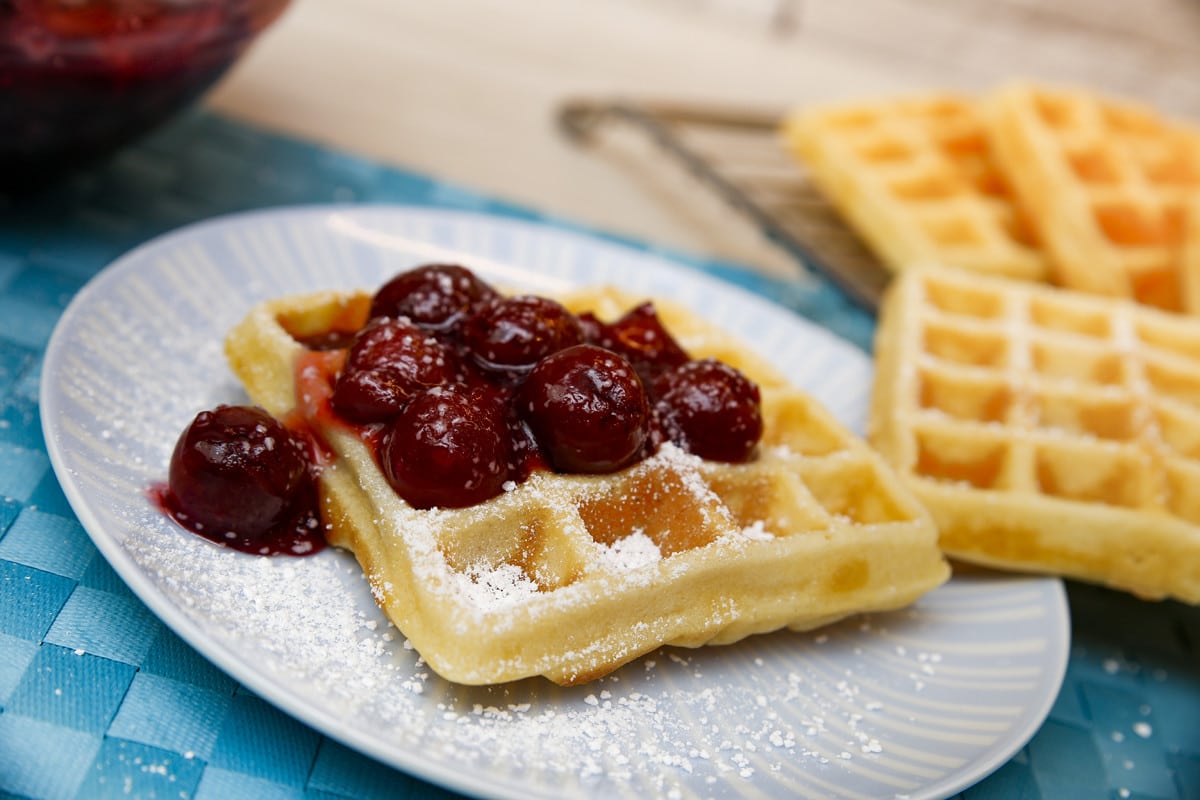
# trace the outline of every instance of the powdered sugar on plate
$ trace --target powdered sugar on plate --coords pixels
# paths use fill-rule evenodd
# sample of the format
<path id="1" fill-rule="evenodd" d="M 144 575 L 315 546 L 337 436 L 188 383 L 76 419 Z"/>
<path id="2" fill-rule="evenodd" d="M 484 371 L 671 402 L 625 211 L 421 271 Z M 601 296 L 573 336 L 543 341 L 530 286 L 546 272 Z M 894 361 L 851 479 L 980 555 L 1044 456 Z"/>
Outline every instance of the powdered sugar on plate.
<path id="1" fill-rule="evenodd" d="M 386 735 L 392 744 L 430 749 L 463 762 L 500 771 L 515 784 L 546 771 L 589 793 L 649 779 L 652 792 L 666 795 L 699 777 L 707 787 L 793 769 L 803 760 L 815 767 L 840 759 L 880 755 L 886 735 L 877 725 L 888 717 L 887 703 L 857 682 L 858 666 L 840 659 L 833 691 L 826 694 L 831 672 L 816 659 L 792 658 L 784 670 L 772 650 L 808 648 L 818 657 L 833 649 L 832 642 L 855 636 L 861 624 L 834 626 L 820 636 L 780 633 L 759 642 L 693 651 L 668 648 L 589 685 L 564 689 L 536 679 L 493 687 L 463 687 L 444 682 L 430 671 L 379 611 L 356 563 L 340 551 L 304 559 L 253 557 L 223 549 L 148 519 L 145 535 L 129 537 L 124 546 L 139 565 L 214 642 L 257 664 L 262 677 L 281 687 L 303 687 L 307 702 L 344 724 Z M 647 537 L 634 534 L 609 550 L 625 565 L 656 557 L 657 549 Z M 475 581 L 475 591 L 487 591 L 487 581 Z"/>
<path id="2" fill-rule="evenodd" d="M 253 557 L 219 548 L 147 515 L 142 532 L 124 543 L 136 563 L 213 642 L 255 664 L 259 680 L 286 694 L 302 692 L 306 706 L 341 731 L 359 731 L 398 750 L 413 749 L 489 775 L 488 796 L 538 796 L 531 788 L 552 780 L 556 795 L 607 796 L 633 784 L 656 796 L 689 796 L 700 786 L 710 796 L 736 796 L 752 787 L 802 786 L 814 794 L 844 771 L 913 793 L 922 783 L 901 766 L 913 749 L 912 737 L 897 733 L 924 727 L 930 749 L 925 755 L 946 771 L 964 765 L 963 741 L 993 741 L 1012 710 L 976 708 L 980 721 L 946 720 L 948 696 L 967 703 L 969 694 L 955 688 L 962 678 L 1001 680 L 991 656 L 955 644 L 944 653 L 934 650 L 942 627 L 937 606 L 842 622 L 808 634 L 778 632 L 727 646 L 693 650 L 666 647 L 588 685 L 563 689 L 538 678 L 487 688 L 449 684 L 433 674 L 380 612 L 355 561 L 337 550 L 306 559 Z M 631 535 L 609 549 L 610 557 L 629 567 L 656 558 L 657 548 L 644 534 Z M 989 605 L 986 585 L 948 602 Z M 473 591 L 490 591 L 487 580 L 475 580 Z M 938 700 L 912 701 L 925 692 Z"/>
<path id="3" fill-rule="evenodd" d="M 288 291 L 376 286 L 385 275 L 426 260 L 460 261 L 516 285 L 609 283 L 649 295 L 669 295 L 760 345 L 779 367 L 851 425 L 861 425 L 869 392 L 870 362 L 860 352 L 775 306 L 649 255 L 548 228 L 473 215 L 386 208 L 307 208 L 235 217 L 180 232 L 128 255 L 77 296 L 46 351 L 41 408 L 50 460 L 81 522 L 119 575 L 171 628 L 256 693 L 333 737 L 404 770 L 468 793 L 493 797 L 774 797 L 949 796 L 998 766 L 1028 738 L 1053 701 L 1065 662 L 1066 614 L 1060 583 L 1035 578 L 958 577 L 908 611 L 839 623 L 807 635 L 780 631 L 723 647 L 661 649 L 592 684 L 562 689 L 539 678 L 479 689 L 449 684 L 434 675 L 381 613 L 356 562 L 337 550 L 302 559 L 255 557 L 224 550 L 177 528 L 148 503 L 145 489 L 163 476 L 174 439 L 195 411 L 241 397 L 224 366 L 219 341 L 252 303 Z M 634 569 L 656 563 L 652 543 L 635 534 L 609 546 L 604 556 Z M 473 582 L 487 591 L 512 589 L 497 577 Z M 750 528 L 743 537 L 770 535 Z"/>

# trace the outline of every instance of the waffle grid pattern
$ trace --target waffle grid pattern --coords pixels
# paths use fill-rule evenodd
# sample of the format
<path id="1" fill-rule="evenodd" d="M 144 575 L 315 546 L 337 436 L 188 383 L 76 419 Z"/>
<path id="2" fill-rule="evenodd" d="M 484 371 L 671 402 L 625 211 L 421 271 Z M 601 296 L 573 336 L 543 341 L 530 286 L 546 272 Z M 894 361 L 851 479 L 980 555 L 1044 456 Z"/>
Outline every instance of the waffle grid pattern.
<path id="1" fill-rule="evenodd" d="M 795 114 L 785 125 L 784 136 L 822 188 L 892 270 L 899 271 L 911 265 L 944 264 L 1025 279 L 1044 279 L 1047 269 L 1044 255 L 993 159 L 980 107 L 973 99 L 949 95 L 931 95 L 821 109 Z"/>
<path id="2" fill-rule="evenodd" d="M 62 309 L 84 282 L 120 253 L 168 229 L 212 215 L 261 206 L 330 201 L 399 202 L 478 210 L 530 218 L 535 214 L 431 180 L 201 114 L 183 118 L 104 165 L 39 198 L 0 202 L 0 796 L 40 798 L 148 797 L 245 798 L 446 798 L 454 796 L 353 753 L 276 711 L 226 677 L 157 622 L 112 573 L 76 522 L 49 467 L 40 430 L 37 399 L 41 352 Z M 1193 721 L 1200 702 L 1200 611 L 1175 602 L 1151 603 L 1087 585 L 1068 583 L 1074 635 L 1066 683 L 1047 722 L 1018 756 L 960 796 L 969 800 L 1012 798 L 1200 799 L 1200 735 Z M 827 284 L 801 290 L 726 265 L 682 259 L 769 296 L 866 345 L 873 323 Z"/>
<path id="3" fill-rule="evenodd" d="M 943 525 L 943 546 L 963 558 L 1054 570 L 1130 588 L 1146 596 L 1170 595 L 1200 601 L 1200 505 L 1195 488 L 1200 482 L 1200 328 L 1189 319 L 1129 303 L 1042 287 L 968 278 L 957 272 L 927 272 L 904 276 L 885 310 L 884 330 L 897 340 L 894 357 L 881 359 L 879 382 L 885 399 L 876 415 L 881 437 L 901 471 L 922 485 L 923 496 Z M 1102 543 L 1119 551 L 1106 560 L 1077 565 L 1055 537 L 1059 531 L 1082 551 Z M 998 493 L 1012 506 L 1013 515 L 997 520 L 987 506 Z M 1029 526 L 1044 535 L 1022 538 L 1031 548 L 1018 553 L 1009 543 Z M 971 527 L 966 517 L 992 521 L 994 532 Z"/>
<path id="4" fill-rule="evenodd" d="M 1020 85 L 1003 86 L 989 101 L 993 117 L 992 136 L 999 163 L 1013 183 L 1022 204 L 1027 207 L 1053 257 L 1056 280 L 1063 285 L 1096 293 L 1134 298 L 1148 304 L 1174 310 L 1200 311 L 1196 298 L 1190 296 L 1196 277 L 1183 274 L 1188 202 L 1200 189 L 1200 134 L 1170 122 L 1140 105 L 1075 91 Z"/>
<path id="5" fill-rule="evenodd" d="M 922 473 L 954 480 L 966 480 L 979 488 L 1041 493 L 1069 500 L 1104 502 L 1119 507 L 1164 511 L 1189 521 L 1197 521 L 1187 490 L 1200 444 L 1200 330 L 1123 304 L 1114 308 L 1072 295 L 1010 291 L 998 295 L 958 282 L 926 282 L 928 307 L 922 332 L 926 353 L 918 369 L 921 410 L 917 427 L 918 463 L 929 465 Z M 939 460 L 932 439 L 941 433 L 949 440 L 961 437 L 984 439 L 995 447 L 1014 441 L 999 464 L 989 455 L 965 464 Z M 1078 484 L 1077 458 L 1095 465 L 1092 481 Z M 948 474 L 936 475 L 940 463 Z"/>

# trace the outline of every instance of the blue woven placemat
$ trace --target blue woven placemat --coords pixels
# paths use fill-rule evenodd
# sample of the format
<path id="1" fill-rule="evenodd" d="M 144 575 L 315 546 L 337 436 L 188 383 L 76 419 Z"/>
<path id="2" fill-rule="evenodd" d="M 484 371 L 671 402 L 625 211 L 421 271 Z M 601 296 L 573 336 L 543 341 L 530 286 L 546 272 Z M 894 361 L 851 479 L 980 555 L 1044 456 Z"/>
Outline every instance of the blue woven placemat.
<path id="1" fill-rule="evenodd" d="M 578 229 L 577 225 L 440 182 L 196 112 L 184 117 L 106 163 L 38 197 L 0 199 L 0 798 L 186 797 L 205 798 L 450 798 L 450 793 L 371 761 L 304 726 L 261 700 L 214 667 L 159 622 L 106 565 L 72 514 L 49 466 L 38 419 L 38 385 L 42 352 L 57 319 L 75 292 L 114 257 L 161 232 L 213 215 L 266 206 L 322 202 L 405 203 L 503 214 Z M 1066 682 L 1046 724 L 1012 761 L 961 796 L 969 800 L 997 798 L 1200 798 L 1200 610 L 1175 603 L 1147 603 L 1096 587 L 1068 585 L 1074 633 Z M 874 321 L 824 281 L 781 282 L 718 262 L 667 252 L 671 257 L 758 291 L 868 348 Z"/>

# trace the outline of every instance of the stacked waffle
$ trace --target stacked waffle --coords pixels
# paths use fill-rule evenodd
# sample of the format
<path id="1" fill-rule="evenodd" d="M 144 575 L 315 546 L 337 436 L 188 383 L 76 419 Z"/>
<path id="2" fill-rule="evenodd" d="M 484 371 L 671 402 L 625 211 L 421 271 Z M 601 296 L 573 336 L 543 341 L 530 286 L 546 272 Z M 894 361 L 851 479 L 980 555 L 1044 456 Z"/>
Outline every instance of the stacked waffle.
<path id="1" fill-rule="evenodd" d="M 871 440 L 934 516 L 943 550 L 957 558 L 1003 568 L 1053 573 L 1111 585 L 1150 598 L 1173 597 L 1200 604 L 1200 325 L 1195 319 L 1124 301 L 1021 282 L 980 277 L 960 270 L 911 270 L 894 282 L 884 306 L 877 338 L 877 373 L 870 428 Z"/>
<path id="2" fill-rule="evenodd" d="M 876 341 L 877 371 L 869 439 L 934 515 L 944 552 L 959 559 L 1007 569 L 1050 573 L 1103 583 L 1147 597 L 1200 602 L 1200 320 L 1188 315 L 1200 313 L 1200 134 L 1138 105 L 1083 92 L 1011 83 L 981 98 L 935 96 L 808 110 L 791 116 L 784 138 L 821 188 L 888 267 L 898 273 L 884 301 Z"/>
<path id="3" fill-rule="evenodd" d="M 792 117 L 786 129 L 789 142 L 807 166 L 816 182 L 885 264 L 899 271 L 907 266 L 948 263 L 982 272 L 1028 279 L 1042 279 L 1049 273 L 1045 255 L 992 156 L 978 103 L 966 98 L 947 95 L 909 98 L 819 110 Z"/>
<path id="4" fill-rule="evenodd" d="M 494 683 L 539 674 L 566 685 L 593 679 L 662 644 L 724 643 L 778 628 L 808 629 L 855 613 L 901 607 L 944 581 L 949 574 L 928 515 L 874 451 L 742 345 L 681 307 L 657 301 L 659 316 L 689 354 L 720 358 L 757 382 L 762 390 L 764 430 L 755 458 L 739 465 L 703 461 L 670 445 L 628 470 L 603 476 L 539 472 L 492 500 L 464 509 L 414 509 L 395 494 L 359 433 L 318 411 L 305 417 L 334 455 L 320 479 L 322 509 L 332 543 L 355 552 L 382 607 L 433 669 L 447 679 L 468 684 Z M 370 295 L 323 293 L 285 298 L 258 306 L 227 338 L 229 360 L 253 400 L 279 418 L 296 414 L 295 365 L 305 349 L 297 339 L 329 329 L 330 321 L 364 313 Z M 604 290 L 568 298 L 567 307 L 612 319 L 635 304 L 632 299 Z"/>
<path id="5" fill-rule="evenodd" d="M 1140 301 L 1171 310 L 1200 311 L 1198 220 L 1188 218 L 1200 185 L 1200 133 L 1136 104 L 1086 92 L 1012 83 L 979 98 L 938 95 L 800 111 L 785 122 L 785 140 L 826 194 L 891 270 L 936 264 L 1025 279 L 1047 278 L 1063 287 Z"/>

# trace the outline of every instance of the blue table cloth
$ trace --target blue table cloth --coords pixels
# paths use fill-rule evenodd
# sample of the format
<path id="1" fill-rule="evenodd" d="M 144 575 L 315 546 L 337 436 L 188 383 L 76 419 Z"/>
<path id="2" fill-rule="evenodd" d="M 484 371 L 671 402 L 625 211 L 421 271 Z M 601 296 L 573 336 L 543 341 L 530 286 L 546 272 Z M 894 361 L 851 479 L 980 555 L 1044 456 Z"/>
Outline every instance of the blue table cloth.
<path id="1" fill-rule="evenodd" d="M 0 198 L 0 798 L 184 797 L 205 798 L 448 798 L 456 795 L 354 753 L 273 708 L 214 667 L 159 622 L 106 565 L 71 512 L 49 465 L 37 415 L 41 354 L 61 312 L 77 290 L 116 256 L 159 233 L 217 214 L 287 204 L 343 202 L 420 204 L 514 216 L 581 230 L 573 223 L 422 176 L 194 112 L 85 173 L 35 197 Z M 961 798 L 1126 798 L 1200 800 L 1200 609 L 1172 602 L 1149 603 L 1102 588 L 1068 583 L 1073 635 L 1066 681 L 1048 719 L 1028 745 L 990 777 L 963 792 Z M 665 255 L 760 292 L 868 349 L 874 320 L 824 281 L 779 281 L 727 264 L 678 253 Z"/>

